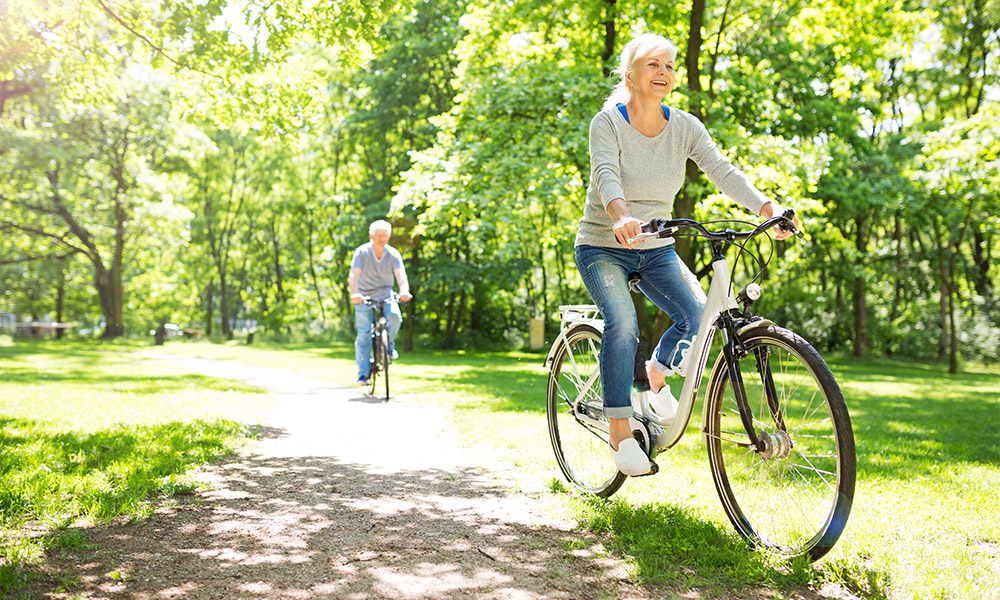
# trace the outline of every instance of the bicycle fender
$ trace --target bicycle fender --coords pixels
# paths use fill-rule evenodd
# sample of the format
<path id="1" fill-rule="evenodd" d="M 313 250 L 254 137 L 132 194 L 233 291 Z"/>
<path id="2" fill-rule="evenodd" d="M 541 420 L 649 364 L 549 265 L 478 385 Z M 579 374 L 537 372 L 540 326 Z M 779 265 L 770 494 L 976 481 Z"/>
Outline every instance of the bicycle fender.
<path id="1" fill-rule="evenodd" d="M 764 318 L 758 318 L 747 323 L 739 328 L 737 333 L 741 336 L 746 333 L 760 327 L 767 327 L 775 325 L 771 320 Z"/>
<path id="2" fill-rule="evenodd" d="M 567 337 L 572 331 L 578 327 L 590 327 L 597 330 L 598 332 L 603 333 L 604 320 L 592 320 L 594 321 L 580 322 L 569 327 L 562 329 L 554 341 L 543 363 L 543 368 L 549 369 L 557 353 L 566 342 Z"/>

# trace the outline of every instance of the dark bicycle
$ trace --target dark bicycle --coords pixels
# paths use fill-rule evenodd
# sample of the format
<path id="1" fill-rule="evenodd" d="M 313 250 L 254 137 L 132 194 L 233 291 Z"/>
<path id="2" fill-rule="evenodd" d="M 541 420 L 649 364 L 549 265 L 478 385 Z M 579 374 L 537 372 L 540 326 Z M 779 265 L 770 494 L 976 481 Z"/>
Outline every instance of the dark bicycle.
<path id="1" fill-rule="evenodd" d="M 399 298 L 395 293 L 383 301 L 374 301 L 368 295 L 362 299 L 362 303 L 371 306 L 375 309 L 375 316 L 371 328 L 371 348 L 370 369 L 368 375 L 368 388 L 371 395 L 375 396 L 378 385 L 379 373 L 384 383 L 385 400 L 389 400 L 390 396 L 389 379 L 389 366 L 391 362 L 391 355 L 389 335 L 385 310 L 387 302 L 394 302 Z"/>

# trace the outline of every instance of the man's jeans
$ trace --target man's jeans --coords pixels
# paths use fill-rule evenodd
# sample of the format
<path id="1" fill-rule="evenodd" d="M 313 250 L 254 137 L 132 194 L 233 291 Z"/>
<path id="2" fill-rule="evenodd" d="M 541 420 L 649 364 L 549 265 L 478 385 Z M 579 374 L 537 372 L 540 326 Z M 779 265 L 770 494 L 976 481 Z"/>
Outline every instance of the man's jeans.
<path id="1" fill-rule="evenodd" d="M 673 246 L 644 250 L 636 249 L 577 246 L 576 261 L 584 283 L 591 297 L 602 313 L 604 324 L 600 361 L 605 415 L 610 418 L 629 418 L 633 412 L 630 399 L 635 356 L 638 345 L 638 323 L 628 284 L 629 275 L 633 273 L 642 276 L 638 286 L 642 293 L 675 322 L 663 335 L 654 352 L 653 367 L 665 374 L 675 373 L 686 356 L 679 351 L 679 345 L 687 347 L 696 335 L 704 306 L 685 279 L 682 269 L 686 269 L 679 260 Z"/>
<path id="2" fill-rule="evenodd" d="M 375 316 L 375 310 L 373 306 L 360 303 L 354 304 L 356 328 L 357 333 L 355 342 L 356 356 L 356 361 L 358 369 L 358 380 L 367 379 L 369 374 L 371 353 L 371 329 Z M 387 300 L 384 304 L 390 345 L 390 356 L 393 352 L 395 338 L 401 326 L 402 316 L 397 302 Z"/>

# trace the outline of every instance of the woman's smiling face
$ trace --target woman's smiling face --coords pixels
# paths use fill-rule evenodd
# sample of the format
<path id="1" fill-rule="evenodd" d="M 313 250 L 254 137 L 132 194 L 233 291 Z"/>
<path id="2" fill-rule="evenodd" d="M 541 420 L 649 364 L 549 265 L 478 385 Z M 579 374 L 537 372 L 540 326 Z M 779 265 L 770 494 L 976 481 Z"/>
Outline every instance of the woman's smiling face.
<path id="1" fill-rule="evenodd" d="M 675 82 L 674 60 L 670 53 L 648 55 L 636 61 L 634 69 L 629 73 L 632 94 L 649 95 L 661 100 L 674 88 Z"/>

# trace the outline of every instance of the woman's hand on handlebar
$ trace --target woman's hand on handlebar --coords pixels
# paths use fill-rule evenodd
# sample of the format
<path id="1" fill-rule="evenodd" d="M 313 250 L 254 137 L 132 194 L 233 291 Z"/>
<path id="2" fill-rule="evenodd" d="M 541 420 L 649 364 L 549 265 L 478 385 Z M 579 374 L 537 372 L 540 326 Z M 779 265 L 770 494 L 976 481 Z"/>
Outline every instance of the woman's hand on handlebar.
<path id="1" fill-rule="evenodd" d="M 783 228 L 781 222 L 773 227 L 773 234 L 776 240 L 783 240 L 788 238 L 795 234 L 795 230 L 801 231 L 801 223 L 798 217 L 793 214 L 792 221 L 793 229 L 787 229 Z M 781 210 L 776 203 L 772 201 L 768 201 L 762 208 L 759 215 L 767 219 L 777 216 L 775 209 Z"/>
<path id="2" fill-rule="evenodd" d="M 638 243 L 631 239 L 642 232 L 642 228 L 643 222 L 631 216 L 623 198 L 616 198 L 607 204 L 606 210 L 612 221 L 612 230 L 620 244 L 627 248 L 632 248 Z"/>
<path id="3" fill-rule="evenodd" d="M 632 248 L 646 240 L 643 239 L 633 242 L 632 238 L 642 233 L 643 222 L 636 218 L 628 215 L 623 215 L 614 221 L 612 228 L 619 242 L 627 248 Z"/>

